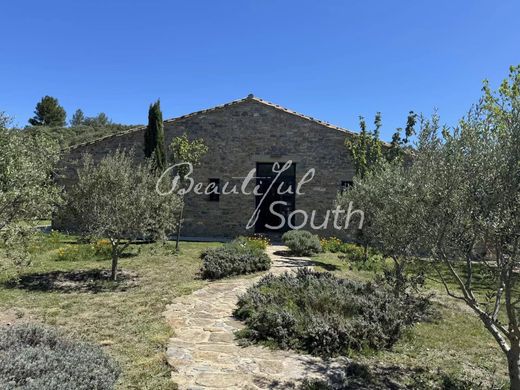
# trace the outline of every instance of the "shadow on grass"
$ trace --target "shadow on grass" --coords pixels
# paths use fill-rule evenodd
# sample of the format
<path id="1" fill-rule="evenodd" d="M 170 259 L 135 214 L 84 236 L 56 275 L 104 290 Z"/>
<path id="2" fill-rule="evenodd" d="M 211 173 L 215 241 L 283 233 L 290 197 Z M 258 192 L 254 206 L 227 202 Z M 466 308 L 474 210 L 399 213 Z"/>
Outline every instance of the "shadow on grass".
<path id="1" fill-rule="evenodd" d="M 120 270 L 118 273 L 116 282 L 110 280 L 110 271 L 99 269 L 93 269 L 91 270 L 63 271 L 55 271 L 43 273 L 25 274 L 15 279 L 11 279 L 3 283 L 6 288 L 14 288 L 32 291 L 72 293 L 74 292 L 97 293 L 102 292 L 125 291 L 130 288 L 135 287 L 138 283 L 138 277 L 135 272 Z"/>
<path id="2" fill-rule="evenodd" d="M 341 270 L 339 269 L 341 268 L 336 265 L 319 261 L 313 260 L 311 260 L 313 266 L 321 267 L 327 271 L 336 271 Z"/>
<path id="3" fill-rule="evenodd" d="M 328 271 L 335 271 L 340 269 L 337 265 L 331 264 L 315 260 L 311 258 L 303 256 L 301 257 L 293 255 L 290 251 L 276 251 L 272 254 L 281 257 L 280 262 L 282 267 L 306 267 L 317 266 L 322 268 Z"/>
<path id="4" fill-rule="evenodd" d="M 320 390 L 378 390 L 382 389 L 401 390 L 424 390 L 433 388 L 446 389 L 459 389 L 482 388 L 482 383 L 477 384 L 445 374 L 438 372 L 434 373 L 425 368 L 419 367 L 404 367 L 393 365 L 386 366 L 379 364 L 372 366 L 349 361 L 344 358 L 338 360 L 324 361 L 320 364 L 308 363 L 306 373 L 312 375 L 299 384 L 278 381 L 257 383 L 260 387 L 271 389 Z"/>

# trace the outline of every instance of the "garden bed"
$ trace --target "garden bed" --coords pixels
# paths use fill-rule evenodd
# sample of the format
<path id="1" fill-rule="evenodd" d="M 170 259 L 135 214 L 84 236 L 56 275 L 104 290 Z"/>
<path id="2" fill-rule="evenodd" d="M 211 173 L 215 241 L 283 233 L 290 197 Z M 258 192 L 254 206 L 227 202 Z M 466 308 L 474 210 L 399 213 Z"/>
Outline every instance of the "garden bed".
<path id="1" fill-rule="evenodd" d="M 404 331 L 426 312 L 428 305 L 426 301 L 396 298 L 393 293 L 382 286 L 372 283 L 364 283 L 338 278 L 331 274 L 312 271 L 308 269 L 300 269 L 294 275 L 287 273 L 280 276 L 268 275 L 241 296 L 234 314 L 239 319 L 244 321 L 247 327 L 237 335 L 243 339 L 284 348 L 295 349 L 322 356 L 348 355 L 353 351 L 389 349 L 397 342 Z"/>

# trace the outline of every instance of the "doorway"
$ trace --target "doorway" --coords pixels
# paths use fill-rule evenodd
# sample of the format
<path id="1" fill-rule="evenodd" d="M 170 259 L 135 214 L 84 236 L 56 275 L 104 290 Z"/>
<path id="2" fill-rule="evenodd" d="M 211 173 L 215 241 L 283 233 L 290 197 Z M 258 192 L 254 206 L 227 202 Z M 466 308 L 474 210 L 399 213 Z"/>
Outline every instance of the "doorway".
<path id="1" fill-rule="evenodd" d="M 256 182 L 259 188 L 259 195 L 256 196 L 256 207 L 260 206 L 258 213 L 258 218 L 255 227 L 255 232 L 261 233 L 272 232 L 277 232 L 282 233 L 289 230 L 289 223 L 288 216 L 295 208 L 295 163 L 291 164 L 288 169 L 284 171 L 277 178 L 278 172 L 273 171 L 273 167 L 278 170 L 285 164 L 281 162 L 275 166 L 276 163 L 257 163 L 256 170 Z M 273 226 L 280 226 L 282 221 L 280 215 L 282 215 L 285 223 L 277 229 L 268 228 L 266 225 Z M 270 209 L 273 202 L 285 202 L 273 205 L 273 213 Z"/>

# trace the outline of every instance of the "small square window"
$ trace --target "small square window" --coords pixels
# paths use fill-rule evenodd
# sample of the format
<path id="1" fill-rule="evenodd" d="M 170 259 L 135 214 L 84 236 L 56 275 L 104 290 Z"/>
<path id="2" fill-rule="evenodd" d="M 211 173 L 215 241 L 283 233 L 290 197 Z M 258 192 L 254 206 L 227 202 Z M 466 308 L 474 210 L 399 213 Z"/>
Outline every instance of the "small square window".
<path id="1" fill-rule="evenodd" d="M 210 178 L 209 181 L 208 191 L 209 193 L 209 201 L 219 202 L 220 192 L 220 179 L 218 178 Z"/>
<path id="2" fill-rule="evenodd" d="M 352 181 L 348 181 L 345 180 L 341 181 L 341 189 L 340 189 L 342 193 L 344 192 L 353 185 L 353 183 Z"/>

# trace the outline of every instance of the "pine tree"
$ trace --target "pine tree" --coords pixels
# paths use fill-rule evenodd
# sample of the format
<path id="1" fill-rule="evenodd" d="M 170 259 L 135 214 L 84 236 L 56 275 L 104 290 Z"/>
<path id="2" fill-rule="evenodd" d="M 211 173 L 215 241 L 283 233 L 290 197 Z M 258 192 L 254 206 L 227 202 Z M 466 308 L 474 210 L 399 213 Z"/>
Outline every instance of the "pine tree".
<path id="1" fill-rule="evenodd" d="M 63 107 L 59 105 L 59 103 L 57 99 L 50 96 L 45 96 L 37 103 L 35 111 L 34 110 L 35 115 L 33 118 L 29 119 L 29 123 L 34 126 L 42 126 L 59 127 L 65 126 L 66 122 L 66 113 Z"/>
<path id="2" fill-rule="evenodd" d="M 155 103 L 150 105 L 148 117 L 148 125 L 145 132 L 144 147 L 144 153 L 146 158 L 152 158 L 153 160 L 154 169 L 161 171 L 165 169 L 166 163 L 166 158 L 164 136 L 164 130 L 162 114 L 160 107 L 160 100 L 157 100 Z"/>
<path id="3" fill-rule="evenodd" d="M 83 124 L 85 120 L 85 116 L 82 110 L 81 109 L 77 109 L 73 115 L 71 121 L 70 120 L 70 125 L 74 127 L 77 126 L 79 126 Z"/>

